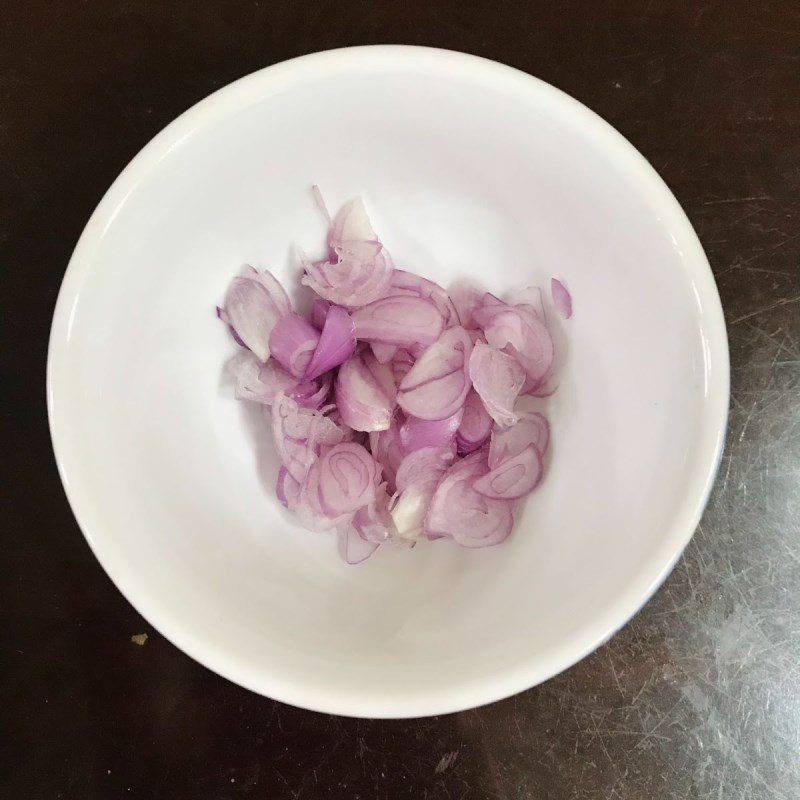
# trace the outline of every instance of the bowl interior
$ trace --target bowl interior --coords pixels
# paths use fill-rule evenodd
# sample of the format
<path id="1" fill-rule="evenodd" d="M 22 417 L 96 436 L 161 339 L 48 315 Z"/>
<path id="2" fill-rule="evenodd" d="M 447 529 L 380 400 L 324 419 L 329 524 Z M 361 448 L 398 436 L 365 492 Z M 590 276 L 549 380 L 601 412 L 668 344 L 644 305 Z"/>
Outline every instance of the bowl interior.
<path id="1" fill-rule="evenodd" d="M 55 449 L 71 503 L 92 547 L 118 586 L 152 623 L 195 658 L 249 688 L 299 705 L 347 714 L 401 716 L 443 712 L 486 702 L 534 684 L 574 662 L 626 621 L 665 575 L 693 531 L 717 461 L 727 402 L 727 356 L 719 303 L 702 250 L 675 200 L 639 155 L 595 115 L 550 87 L 507 68 L 469 57 L 410 48 L 371 48 L 308 57 L 257 73 L 202 102 L 157 137 L 120 177 L 89 223 L 68 271 L 55 317 L 49 367 L 49 400 Z M 545 405 L 553 426 L 553 449 L 544 484 L 526 503 L 510 540 L 498 548 L 469 552 L 443 540 L 403 551 L 385 547 L 358 568 L 340 562 L 332 536 L 305 532 L 277 504 L 272 486 L 277 471 L 267 423 L 253 408 L 234 400 L 222 369 L 235 347 L 213 313 L 230 278 L 245 262 L 272 269 L 288 288 L 300 286 L 291 247 L 321 254 L 325 227 L 308 188 L 319 183 L 331 208 L 362 194 L 377 230 L 397 263 L 444 284 L 467 279 L 497 293 L 560 276 L 574 294 L 575 316 L 563 326 L 569 348 L 559 391 Z"/>

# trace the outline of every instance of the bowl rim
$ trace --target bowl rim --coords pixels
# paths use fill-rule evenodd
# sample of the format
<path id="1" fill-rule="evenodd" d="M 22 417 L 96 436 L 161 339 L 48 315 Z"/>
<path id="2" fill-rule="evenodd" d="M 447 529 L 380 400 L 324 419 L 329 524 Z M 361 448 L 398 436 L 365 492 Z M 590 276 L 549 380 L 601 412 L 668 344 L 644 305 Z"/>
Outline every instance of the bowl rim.
<path id="1" fill-rule="evenodd" d="M 693 535 L 709 497 L 722 456 L 728 417 L 730 369 L 726 326 L 716 283 L 699 239 L 679 203 L 657 172 L 630 142 L 600 116 L 564 92 L 531 75 L 501 63 L 455 51 L 408 45 L 368 45 L 312 53 L 260 69 L 227 85 L 192 106 L 154 136 L 126 166 L 100 200 L 80 236 L 67 267 L 55 305 L 48 348 L 46 386 L 49 427 L 58 471 L 74 516 L 97 560 L 123 595 L 152 626 L 187 655 L 223 677 L 258 694 L 305 709 L 354 717 L 405 718 L 444 714 L 482 706 L 536 686 L 577 663 L 607 641 L 639 611 L 668 576 Z M 70 481 L 70 471 L 59 411 L 55 368 L 68 346 L 72 321 L 83 280 L 92 267 L 96 246 L 133 189 L 175 147 L 194 130 L 258 98 L 262 100 L 289 83 L 335 68 L 368 68 L 402 63 L 421 68 L 458 71 L 523 94 L 534 92 L 569 114 L 633 174 L 639 190 L 646 193 L 672 231 L 677 233 L 686 268 L 703 316 L 706 393 L 690 488 L 676 510 L 660 545 L 641 570 L 596 618 L 572 633 L 550 652 L 513 665 L 477 685 L 458 685 L 445 692 L 415 692 L 413 697 L 393 697 L 334 692 L 322 684 L 300 684 L 281 680 L 238 659 L 187 628 L 139 588 L 135 575 L 104 545 L 102 533 L 90 529 L 87 514 L 90 498 L 80 496 Z"/>

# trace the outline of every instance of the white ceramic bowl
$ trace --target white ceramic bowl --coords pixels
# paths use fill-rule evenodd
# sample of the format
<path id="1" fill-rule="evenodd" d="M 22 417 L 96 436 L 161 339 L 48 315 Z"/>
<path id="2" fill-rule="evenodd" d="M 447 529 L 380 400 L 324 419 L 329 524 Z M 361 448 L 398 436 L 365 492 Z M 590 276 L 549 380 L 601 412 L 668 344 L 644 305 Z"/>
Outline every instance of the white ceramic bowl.
<path id="1" fill-rule="evenodd" d="M 696 527 L 719 462 L 727 411 L 729 370 L 723 315 L 709 266 L 691 226 L 667 187 L 634 148 L 600 118 L 551 86 L 505 66 L 461 54 L 412 47 L 370 47 L 320 53 L 271 67 L 232 84 L 190 109 L 149 143 L 116 180 L 87 225 L 67 270 L 55 313 L 48 361 L 48 400 L 53 443 L 68 498 L 92 549 L 120 590 L 155 627 L 193 658 L 247 688 L 298 706 L 349 715 L 396 717 L 443 713 L 487 703 L 545 681 L 596 648 L 636 612 L 669 572 Z M 290 265 L 290 244 L 321 252 L 325 227 L 308 189 L 318 182 L 332 207 L 363 194 L 374 223 L 397 263 L 443 283 L 469 278 L 497 291 L 559 275 L 573 292 L 576 313 L 568 325 L 569 353 L 560 389 L 550 404 L 554 446 L 545 484 L 528 501 L 510 540 L 496 548 L 472 552 L 441 540 L 406 551 L 384 548 L 358 568 L 340 562 L 332 536 L 306 532 L 290 522 L 265 484 L 276 473 L 264 424 L 221 383 L 222 364 L 235 348 L 213 312 L 230 278 L 244 262 L 271 268 L 289 286 L 299 282 Z"/>

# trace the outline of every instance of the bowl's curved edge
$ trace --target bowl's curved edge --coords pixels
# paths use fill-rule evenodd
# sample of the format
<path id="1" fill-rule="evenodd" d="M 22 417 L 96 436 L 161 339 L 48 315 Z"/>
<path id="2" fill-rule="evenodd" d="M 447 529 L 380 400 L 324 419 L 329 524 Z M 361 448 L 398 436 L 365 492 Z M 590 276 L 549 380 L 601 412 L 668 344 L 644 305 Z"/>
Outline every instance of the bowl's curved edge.
<path id="1" fill-rule="evenodd" d="M 564 671 L 605 643 L 641 609 L 671 572 L 697 528 L 714 483 L 722 455 L 728 414 L 730 371 L 726 326 L 717 287 L 701 244 L 681 206 L 653 167 L 616 129 L 577 100 L 541 80 L 506 65 L 454 51 L 403 45 L 378 45 L 326 51 L 296 58 L 252 73 L 219 90 L 192 106 L 156 135 L 123 170 L 99 202 L 80 237 L 68 265 L 55 306 L 48 348 L 46 389 L 49 425 L 57 468 L 74 515 L 92 551 L 113 582 L 133 606 L 160 633 L 195 660 L 229 680 L 259 694 L 305 709 L 354 717 L 399 718 L 430 716 L 460 711 L 497 701 L 539 684 Z M 606 609 L 591 631 L 577 632 L 544 660 L 511 669 L 489 685 L 468 686 L 430 696 L 421 694 L 412 699 L 330 695 L 324 688 L 271 683 L 257 670 L 235 662 L 191 637 L 148 603 L 88 529 L 80 499 L 74 496 L 63 451 L 59 452 L 59 419 L 53 381 L 60 349 L 68 342 L 80 284 L 91 262 L 91 252 L 141 177 L 198 127 L 206 115 L 240 107 L 247 100 L 252 86 L 269 78 L 275 90 L 295 73 L 348 61 L 377 59 L 393 62 L 408 60 L 494 74 L 500 81 L 518 81 L 533 87 L 584 120 L 616 150 L 626 167 L 635 170 L 643 186 L 682 234 L 681 245 L 688 254 L 685 262 L 695 265 L 690 276 L 704 322 L 706 374 L 710 377 L 705 416 L 707 424 L 699 450 L 697 487 L 678 511 L 652 570 L 628 586 L 618 601 Z"/>

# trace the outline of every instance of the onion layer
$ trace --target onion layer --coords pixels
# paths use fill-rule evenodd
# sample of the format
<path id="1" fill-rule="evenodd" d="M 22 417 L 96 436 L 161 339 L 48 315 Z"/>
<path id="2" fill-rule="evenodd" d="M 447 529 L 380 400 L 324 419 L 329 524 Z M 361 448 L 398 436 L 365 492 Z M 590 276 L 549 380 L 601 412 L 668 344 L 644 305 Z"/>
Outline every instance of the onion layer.
<path id="1" fill-rule="evenodd" d="M 271 353 L 285 369 L 298 378 L 304 375 L 320 339 L 320 334 L 307 320 L 295 313 L 284 315 L 274 326 L 269 337 L 269 345 Z"/>
<path id="2" fill-rule="evenodd" d="M 486 410 L 496 423 L 502 427 L 512 425 L 518 420 L 514 410 L 514 403 L 525 381 L 525 372 L 518 362 L 512 357 L 482 342 L 477 342 L 472 351 L 469 367 L 470 376 L 475 390 L 482 400 Z"/>
<path id="3" fill-rule="evenodd" d="M 277 280 L 267 271 L 261 274 L 251 267 L 246 267 L 241 276 L 234 279 L 229 286 L 226 296 L 224 310 L 226 319 L 240 341 L 254 353 L 262 361 L 266 361 L 270 355 L 269 341 L 272 329 L 280 319 L 292 310 L 285 292 Z"/>
<path id="4" fill-rule="evenodd" d="M 335 381 L 335 394 L 337 407 L 344 422 L 354 430 L 367 432 L 385 430 L 389 428 L 392 413 L 393 399 L 388 396 L 366 364 L 362 355 L 355 355 L 341 365 Z"/>
<path id="5" fill-rule="evenodd" d="M 426 346 L 431 344 L 439 338 L 443 328 L 443 318 L 436 306 L 431 301 L 417 296 L 398 295 L 383 298 L 355 310 L 352 316 L 357 338 L 371 342 L 404 347 L 409 347 L 419 344 Z"/>
<path id="6" fill-rule="evenodd" d="M 472 484 L 486 473 L 486 463 L 482 452 L 476 452 L 453 464 L 445 474 L 433 495 L 424 522 L 425 531 L 429 538 L 451 537 L 462 546 L 473 548 L 495 545 L 507 539 L 513 525 L 513 511 L 510 501 L 490 498 L 476 491 Z"/>
<path id="7" fill-rule="evenodd" d="M 347 311 L 338 306 L 332 306 L 327 310 L 321 333 L 312 357 L 305 371 L 305 380 L 314 379 L 323 373 L 340 365 L 354 354 L 356 344 L 355 329 L 352 319 Z"/>
<path id="8" fill-rule="evenodd" d="M 397 397 L 398 404 L 410 415 L 427 420 L 440 420 L 453 415 L 463 404 L 471 384 L 468 372 L 472 342 L 466 331 L 460 325 L 445 331 L 436 343 L 430 346 L 421 356 L 405 376 L 400 384 Z"/>

